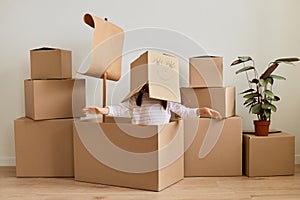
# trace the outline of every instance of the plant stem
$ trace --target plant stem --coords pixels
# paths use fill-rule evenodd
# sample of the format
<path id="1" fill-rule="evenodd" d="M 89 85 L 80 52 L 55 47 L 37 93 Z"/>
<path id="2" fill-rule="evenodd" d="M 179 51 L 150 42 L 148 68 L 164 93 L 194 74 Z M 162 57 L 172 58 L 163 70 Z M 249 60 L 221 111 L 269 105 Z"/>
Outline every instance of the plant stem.
<path id="1" fill-rule="evenodd" d="M 263 116 L 263 120 L 266 121 L 267 119 L 263 112 L 265 111 L 262 109 L 261 110 L 261 115 Z M 264 105 L 266 102 L 266 94 L 264 94 L 263 101 Z M 264 90 L 265 92 L 267 89 L 267 85 L 265 85 Z"/>

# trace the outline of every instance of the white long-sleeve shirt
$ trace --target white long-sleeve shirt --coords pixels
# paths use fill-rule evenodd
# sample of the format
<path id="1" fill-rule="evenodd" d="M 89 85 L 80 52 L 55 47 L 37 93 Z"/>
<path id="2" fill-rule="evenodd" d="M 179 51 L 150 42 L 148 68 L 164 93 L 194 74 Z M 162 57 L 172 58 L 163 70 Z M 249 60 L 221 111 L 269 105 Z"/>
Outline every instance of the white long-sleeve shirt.
<path id="1" fill-rule="evenodd" d="M 188 108 L 178 103 L 174 102 L 167 102 L 167 106 L 165 110 L 161 105 L 160 100 L 149 98 L 149 93 L 144 93 L 142 100 L 142 105 L 137 107 L 136 102 L 137 95 L 132 96 L 131 98 L 117 105 L 112 106 L 108 106 L 109 110 L 109 116 L 120 116 L 127 111 L 130 111 L 132 118 L 132 124 L 153 125 L 158 125 L 162 124 L 169 123 L 171 116 L 171 111 L 175 113 L 183 118 L 194 118 L 199 117 L 197 113 L 198 108 Z"/>

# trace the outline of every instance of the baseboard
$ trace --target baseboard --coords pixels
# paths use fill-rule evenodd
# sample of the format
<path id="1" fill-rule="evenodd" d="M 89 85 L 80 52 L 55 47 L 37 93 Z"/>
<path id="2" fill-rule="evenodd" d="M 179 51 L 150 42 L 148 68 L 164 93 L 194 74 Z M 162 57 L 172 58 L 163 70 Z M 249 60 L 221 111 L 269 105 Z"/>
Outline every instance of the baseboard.
<path id="1" fill-rule="evenodd" d="M 300 155 L 295 155 L 295 164 L 300 164 Z"/>
<path id="2" fill-rule="evenodd" d="M 0 157 L 0 166 L 16 166 L 16 164 L 15 157 Z"/>

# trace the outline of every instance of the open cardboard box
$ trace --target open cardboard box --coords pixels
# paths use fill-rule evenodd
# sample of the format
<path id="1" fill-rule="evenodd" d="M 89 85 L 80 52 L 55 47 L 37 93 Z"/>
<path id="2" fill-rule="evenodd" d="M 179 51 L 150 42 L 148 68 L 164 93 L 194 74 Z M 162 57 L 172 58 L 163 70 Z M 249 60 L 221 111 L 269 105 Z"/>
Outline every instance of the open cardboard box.
<path id="1" fill-rule="evenodd" d="M 240 116 L 236 116 L 221 120 L 217 120 L 208 118 L 186 119 L 184 121 L 184 141 L 185 139 L 184 169 L 186 177 L 195 176 L 242 176 L 242 120 Z"/>
<path id="2" fill-rule="evenodd" d="M 74 153 L 75 175 L 75 180 L 80 181 L 118 186 L 156 191 L 159 191 L 183 179 L 183 128 L 181 120 L 173 121 L 164 125 L 152 125 L 146 126 L 132 125 L 130 118 L 115 118 L 107 117 L 105 124 L 96 119 L 80 120 L 74 121 Z"/>
<path id="3" fill-rule="evenodd" d="M 59 119 L 35 121 L 25 117 L 14 120 L 14 122 L 16 157 L 16 177 L 74 177 L 73 148 L 73 119 Z"/>

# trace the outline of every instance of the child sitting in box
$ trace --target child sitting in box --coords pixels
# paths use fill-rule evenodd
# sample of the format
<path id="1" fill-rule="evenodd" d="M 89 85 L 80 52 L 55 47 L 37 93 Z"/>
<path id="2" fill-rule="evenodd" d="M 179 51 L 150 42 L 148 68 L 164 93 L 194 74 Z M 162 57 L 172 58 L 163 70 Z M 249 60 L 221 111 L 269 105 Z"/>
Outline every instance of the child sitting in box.
<path id="1" fill-rule="evenodd" d="M 171 111 L 183 118 L 195 118 L 204 115 L 212 117 L 219 120 L 223 118 L 222 117 L 219 112 L 210 108 L 205 107 L 199 108 L 188 108 L 183 105 L 179 103 L 162 100 L 151 98 L 149 96 L 149 89 L 148 84 L 145 84 L 139 92 L 127 100 L 123 102 L 118 105 L 110 106 L 104 107 L 106 108 L 101 108 L 94 106 L 87 107 L 82 110 L 86 114 L 101 114 L 113 116 L 120 116 L 128 110 L 132 112 L 132 124 L 149 125 L 157 125 L 169 123 L 171 116 Z"/>

